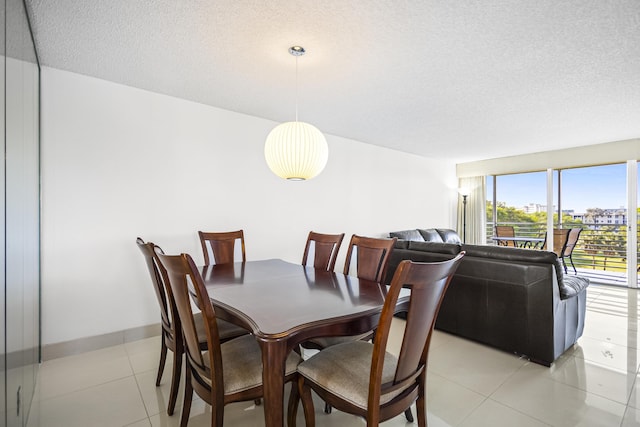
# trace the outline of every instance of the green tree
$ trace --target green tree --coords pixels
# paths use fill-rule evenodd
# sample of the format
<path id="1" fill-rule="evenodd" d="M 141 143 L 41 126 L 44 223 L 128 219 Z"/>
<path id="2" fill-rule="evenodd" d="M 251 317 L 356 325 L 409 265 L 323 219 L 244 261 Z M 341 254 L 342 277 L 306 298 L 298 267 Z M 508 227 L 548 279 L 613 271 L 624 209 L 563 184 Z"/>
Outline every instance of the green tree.
<path id="1" fill-rule="evenodd" d="M 521 210 L 511 206 L 506 206 L 505 202 L 498 202 L 497 209 L 497 221 L 500 223 L 509 223 L 514 222 L 531 223 L 535 222 L 531 216 L 531 214 L 527 214 Z M 493 207 L 491 202 L 487 201 L 487 206 L 486 210 L 487 214 L 487 222 L 493 222 Z"/>
<path id="2" fill-rule="evenodd" d="M 527 223 L 546 224 L 547 216 L 547 212 L 537 212 L 529 214 L 513 206 L 508 206 L 503 202 L 498 202 L 497 207 L 497 223 Z M 563 224 L 572 225 L 581 225 L 582 221 L 573 219 L 570 215 L 562 214 Z M 487 222 L 493 222 L 493 207 L 491 202 L 487 200 L 486 208 Z M 557 224 L 557 214 L 554 214 L 554 224 Z"/>

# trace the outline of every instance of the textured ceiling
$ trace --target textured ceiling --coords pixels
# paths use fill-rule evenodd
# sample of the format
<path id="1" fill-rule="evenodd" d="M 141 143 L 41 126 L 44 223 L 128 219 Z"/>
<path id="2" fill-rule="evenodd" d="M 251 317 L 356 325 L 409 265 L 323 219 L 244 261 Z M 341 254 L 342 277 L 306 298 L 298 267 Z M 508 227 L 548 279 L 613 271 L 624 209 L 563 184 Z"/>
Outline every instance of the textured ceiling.
<path id="1" fill-rule="evenodd" d="M 427 0 L 417 1 L 343 0 L 307 1 L 221 0 L 27 0 L 41 64 L 281 122 L 293 119 L 295 107 L 295 60 L 286 50 L 295 43 L 306 47 L 308 54 L 299 59 L 299 117 L 328 133 L 426 156 L 448 158 L 460 162 L 620 140 L 640 137 L 640 0 Z"/>

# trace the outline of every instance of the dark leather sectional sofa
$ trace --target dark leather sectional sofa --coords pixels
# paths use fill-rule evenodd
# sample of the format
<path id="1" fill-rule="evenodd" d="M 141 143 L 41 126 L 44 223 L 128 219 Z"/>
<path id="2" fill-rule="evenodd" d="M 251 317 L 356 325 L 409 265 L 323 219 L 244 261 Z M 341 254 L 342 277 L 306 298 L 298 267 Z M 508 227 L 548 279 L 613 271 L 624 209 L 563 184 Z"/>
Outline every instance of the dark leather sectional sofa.
<path id="1" fill-rule="evenodd" d="M 434 231 L 440 236 L 434 241 L 425 241 L 424 236 L 429 236 L 435 229 L 430 229 L 428 234 L 423 230 L 417 234 L 402 232 L 389 233 L 393 237 L 408 237 L 416 240 L 400 239 L 390 257 L 387 280 L 390 281 L 399 263 L 405 259 L 426 262 L 450 259 L 463 249 L 466 253 L 447 291 L 437 319 L 436 328 L 504 350 L 526 356 L 537 363 L 549 366 L 582 336 L 584 325 L 588 279 L 572 275 L 565 275 L 561 263 L 553 252 L 505 247 L 443 243 L 442 234 L 456 242 L 455 232 L 451 230 Z"/>

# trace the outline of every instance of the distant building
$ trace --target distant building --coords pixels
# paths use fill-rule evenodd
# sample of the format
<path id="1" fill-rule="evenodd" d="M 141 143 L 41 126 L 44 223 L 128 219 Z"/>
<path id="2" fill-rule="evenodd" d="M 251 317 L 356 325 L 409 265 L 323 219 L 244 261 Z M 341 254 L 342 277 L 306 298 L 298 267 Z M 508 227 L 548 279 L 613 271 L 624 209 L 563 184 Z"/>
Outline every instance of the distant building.
<path id="1" fill-rule="evenodd" d="M 625 225 L 627 222 L 627 208 L 619 208 L 617 209 L 601 209 L 597 214 L 585 213 L 573 214 L 572 216 L 574 220 L 579 220 L 586 224 L 605 225 Z"/>
<path id="2" fill-rule="evenodd" d="M 529 204 L 523 207 L 521 210 L 525 212 L 523 213 L 530 214 L 542 212 L 546 212 L 546 205 L 537 204 L 533 203 L 529 203 Z"/>

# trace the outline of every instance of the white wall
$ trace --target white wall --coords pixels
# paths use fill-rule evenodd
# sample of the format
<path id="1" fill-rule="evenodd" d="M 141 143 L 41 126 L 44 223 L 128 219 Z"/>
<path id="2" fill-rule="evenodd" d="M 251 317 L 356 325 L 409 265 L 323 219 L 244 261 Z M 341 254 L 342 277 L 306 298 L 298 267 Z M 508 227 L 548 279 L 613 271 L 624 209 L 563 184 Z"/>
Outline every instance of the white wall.
<path id="1" fill-rule="evenodd" d="M 454 226 L 456 194 L 455 165 L 328 135 L 329 161 L 323 174 L 308 182 L 287 182 L 271 174 L 263 158 L 263 143 L 274 122 L 50 68 L 42 68 L 42 333 L 44 345 L 156 323 L 160 320 L 157 305 L 143 259 L 134 242 L 137 236 L 161 245 L 166 253 L 189 252 L 199 264 L 203 261 L 196 230 L 218 231 L 244 228 L 248 259 L 280 258 L 299 263 L 308 231 L 345 232 L 373 236 L 385 236 L 388 231 L 407 228 Z M 347 243 L 343 243 L 342 256 L 336 267 L 341 270 Z"/>

